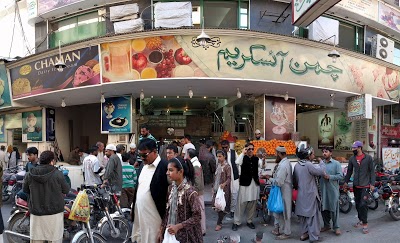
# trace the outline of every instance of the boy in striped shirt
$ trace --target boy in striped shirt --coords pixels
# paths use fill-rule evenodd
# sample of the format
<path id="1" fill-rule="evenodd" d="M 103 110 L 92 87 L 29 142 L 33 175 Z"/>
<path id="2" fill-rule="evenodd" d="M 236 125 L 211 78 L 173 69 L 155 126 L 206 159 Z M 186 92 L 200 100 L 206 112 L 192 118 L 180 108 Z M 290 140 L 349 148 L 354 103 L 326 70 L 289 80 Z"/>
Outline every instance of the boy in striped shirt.
<path id="1" fill-rule="evenodd" d="M 133 199 L 137 183 L 137 174 L 135 168 L 131 165 L 129 163 L 129 158 L 130 158 L 129 154 L 125 153 L 123 154 L 122 155 L 122 191 L 120 201 L 122 209 L 123 208 L 130 208 L 133 201 Z"/>

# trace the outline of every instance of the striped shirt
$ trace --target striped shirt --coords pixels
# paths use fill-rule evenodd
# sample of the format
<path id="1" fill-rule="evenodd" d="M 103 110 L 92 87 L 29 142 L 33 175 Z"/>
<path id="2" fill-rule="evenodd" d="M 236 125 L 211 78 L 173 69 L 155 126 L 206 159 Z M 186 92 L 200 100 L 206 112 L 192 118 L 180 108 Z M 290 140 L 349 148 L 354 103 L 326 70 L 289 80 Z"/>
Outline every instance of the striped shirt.
<path id="1" fill-rule="evenodd" d="M 135 168 L 127 162 L 123 162 L 122 165 L 122 179 L 123 183 L 122 188 L 136 188 L 137 180 L 137 174 Z"/>

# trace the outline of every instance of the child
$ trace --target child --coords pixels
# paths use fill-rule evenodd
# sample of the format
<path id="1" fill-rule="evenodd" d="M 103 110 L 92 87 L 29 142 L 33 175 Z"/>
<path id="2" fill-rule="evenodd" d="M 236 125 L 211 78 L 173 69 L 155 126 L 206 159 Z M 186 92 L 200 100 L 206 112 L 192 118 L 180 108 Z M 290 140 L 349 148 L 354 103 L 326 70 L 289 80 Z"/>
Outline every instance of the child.
<path id="1" fill-rule="evenodd" d="M 123 182 L 122 187 L 121 197 L 120 199 L 122 208 L 130 208 L 133 201 L 133 199 L 137 182 L 137 176 L 135 168 L 131 165 L 130 166 L 129 162 L 130 155 L 126 153 L 123 154 L 122 155 L 122 178 Z"/>
<path id="2" fill-rule="evenodd" d="M 227 154 L 222 150 L 218 150 L 216 153 L 218 162 L 218 166 L 215 173 L 215 179 L 213 189 L 213 194 L 212 205 L 214 205 L 217 192 L 219 188 L 223 189 L 224 193 L 225 201 L 227 202 L 231 202 L 231 190 L 230 186 L 231 176 L 231 169 L 230 165 L 226 162 Z M 224 211 L 218 210 L 218 216 L 217 225 L 215 231 L 221 230 L 222 226 L 222 221 L 224 217 L 230 210 L 230 203 L 227 203 Z"/>
<path id="3" fill-rule="evenodd" d="M 160 243 L 162 241 L 165 235 L 169 234 L 175 236 L 180 243 L 202 243 L 203 241 L 201 222 L 201 210 L 197 192 L 192 185 L 194 182 L 194 170 L 192 164 L 184 161 L 180 157 L 169 160 L 167 174 L 172 183 L 169 187 L 167 207 L 166 214 L 162 222 L 159 234 Z"/>

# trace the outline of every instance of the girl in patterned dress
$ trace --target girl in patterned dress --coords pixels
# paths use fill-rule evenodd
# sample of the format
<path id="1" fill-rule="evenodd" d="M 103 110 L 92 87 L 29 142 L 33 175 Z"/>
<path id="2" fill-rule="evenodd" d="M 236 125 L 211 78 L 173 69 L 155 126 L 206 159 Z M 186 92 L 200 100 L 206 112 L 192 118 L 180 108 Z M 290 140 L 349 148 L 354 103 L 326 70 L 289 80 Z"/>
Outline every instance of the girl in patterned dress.
<path id="1" fill-rule="evenodd" d="M 201 224 L 201 211 L 200 202 L 198 199 L 198 195 L 193 186 L 194 180 L 194 171 L 193 166 L 190 162 L 186 162 L 179 157 L 169 160 L 167 174 L 172 183 L 169 187 L 167 207 L 166 214 L 162 222 L 159 234 L 160 241 L 161 243 L 167 234 L 174 235 L 179 243 L 203 243 L 203 238 Z"/>

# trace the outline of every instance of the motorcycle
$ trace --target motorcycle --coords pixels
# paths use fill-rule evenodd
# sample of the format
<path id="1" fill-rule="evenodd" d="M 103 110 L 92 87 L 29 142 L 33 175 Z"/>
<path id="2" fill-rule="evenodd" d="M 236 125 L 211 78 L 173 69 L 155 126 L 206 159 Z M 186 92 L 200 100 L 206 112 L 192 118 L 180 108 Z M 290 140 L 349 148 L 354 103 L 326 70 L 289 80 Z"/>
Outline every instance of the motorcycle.
<path id="1" fill-rule="evenodd" d="M 350 212 L 352 208 L 355 203 L 354 198 L 353 188 L 352 187 L 346 188 L 345 189 L 342 182 L 340 182 L 339 185 L 339 211 L 346 214 Z"/>
<path id="2" fill-rule="evenodd" d="M 384 184 L 382 188 L 381 194 L 382 199 L 386 200 L 385 201 L 385 205 L 386 207 L 385 212 L 389 212 L 389 213 L 393 220 L 399 221 L 400 219 L 400 204 L 399 199 L 400 189 L 400 185 L 399 187 L 400 182 L 396 181 L 392 181 Z"/>
<path id="3" fill-rule="evenodd" d="M 89 196 L 92 209 L 90 223 L 91 227 L 97 229 L 99 233 L 103 236 L 108 240 L 113 239 L 118 239 L 124 242 L 130 241 L 130 234 L 131 228 L 127 220 L 124 216 L 123 217 L 124 213 L 121 208 L 117 206 L 121 212 L 117 211 L 111 214 L 110 208 L 115 207 L 113 200 L 118 200 L 115 194 L 111 192 L 111 188 L 107 186 L 104 188 L 99 188 L 96 186 L 90 186 L 82 185 L 81 188 L 86 190 Z"/>
<path id="4" fill-rule="evenodd" d="M 2 201 L 5 202 L 14 197 L 18 191 L 22 188 L 22 183 L 16 183 L 19 181 L 23 181 L 23 178 L 25 174 L 25 171 L 21 171 L 21 169 L 18 165 L 17 167 L 9 168 L 4 171 L 3 176 L 2 197 Z"/>
<path id="5" fill-rule="evenodd" d="M 272 215 L 269 214 L 268 206 L 267 204 L 270 190 L 271 190 L 272 185 L 267 183 L 265 180 L 261 180 L 260 178 L 260 196 L 257 202 L 257 208 L 256 206 L 257 212 L 257 218 L 260 212 L 265 223 L 266 224 L 270 223 L 271 219 L 272 219 Z"/>
<path id="6" fill-rule="evenodd" d="M 28 202 L 22 199 L 15 195 L 15 208 L 12 212 L 8 220 L 8 227 L 4 232 L 7 236 L 8 242 L 10 243 L 29 242 L 30 228 L 30 214 L 28 206 Z M 66 196 L 64 200 L 66 204 L 64 208 L 64 239 L 69 239 L 70 235 L 77 231 L 76 222 L 68 219 L 73 201 L 76 197 L 76 191 L 70 191 Z"/>

